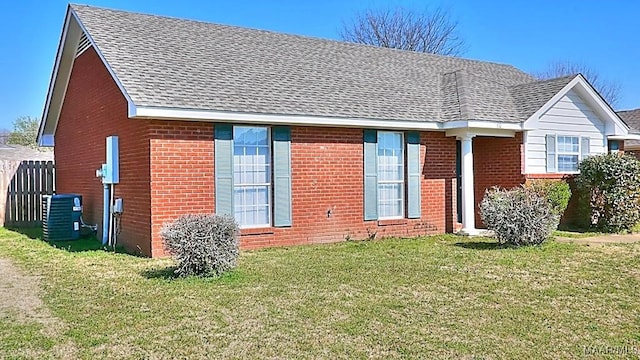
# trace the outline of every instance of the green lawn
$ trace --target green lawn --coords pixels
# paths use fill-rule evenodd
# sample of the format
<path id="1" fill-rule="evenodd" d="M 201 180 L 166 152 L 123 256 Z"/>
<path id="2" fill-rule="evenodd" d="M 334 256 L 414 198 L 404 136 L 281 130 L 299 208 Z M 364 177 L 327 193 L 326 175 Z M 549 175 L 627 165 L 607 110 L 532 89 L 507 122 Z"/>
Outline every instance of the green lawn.
<path id="1" fill-rule="evenodd" d="M 173 279 L 167 269 L 172 261 L 140 258 L 124 254 L 94 250 L 100 247 L 86 242 L 67 248 L 65 243 L 58 248 L 0 228 L 0 258 L 10 258 L 25 274 L 39 277 L 40 295 L 50 314 L 44 320 L 20 315 L 18 310 L 0 310 L 0 358 L 183 358 L 465 358 L 469 359 L 532 358 L 585 358 L 585 351 L 610 351 L 610 355 L 596 354 L 589 358 L 622 358 L 614 351 L 626 351 L 623 357 L 638 356 L 640 349 L 640 244 L 593 247 L 550 242 L 540 247 L 515 249 L 496 246 L 491 240 L 442 236 L 417 239 L 345 243 L 243 252 L 238 270 L 220 279 Z"/>
<path id="2" fill-rule="evenodd" d="M 593 237 L 600 235 L 603 235 L 603 233 L 593 232 L 584 232 L 560 230 L 557 230 L 552 233 L 552 236 L 556 237 L 573 238 L 577 239 Z"/>

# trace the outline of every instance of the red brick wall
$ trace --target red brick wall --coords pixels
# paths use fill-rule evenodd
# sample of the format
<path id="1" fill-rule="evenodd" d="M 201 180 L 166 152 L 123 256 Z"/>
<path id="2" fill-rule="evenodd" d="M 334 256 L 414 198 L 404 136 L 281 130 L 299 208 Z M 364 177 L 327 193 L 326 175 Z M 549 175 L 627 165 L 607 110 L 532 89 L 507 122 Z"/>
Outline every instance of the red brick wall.
<path id="1" fill-rule="evenodd" d="M 484 196 L 485 190 L 495 186 L 499 186 L 505 188 L 511 188 L 524 183 L 525 177 L 523 174 L 523 140 L 522 133 L 517 133 L 515 137 L 511 138 L 489 137 L 474 137 L 473 142 L 474 168 L 476 222 L 476 226 L 483 227 L 478 210 L 478 205 Z"/>
<path id="2" fill-rule="evenodd" d="M 129 249 L 153 256 L 164 255 L 159 232 L 163 224 L 187 213 L 210 213 L 215 212 L 213 123 L 142 120 L 132 120 L 127 118 L 127 103 L 95 52 L 91 48 L 76 60 L 55 137 L 56 144 L 57 186 L 59 193 L 75 192 L 83 195 L 85 221 L 101 225 L 102 211 L 102 184 L 95 176 L 95 172 L 105 160 L 105 137 L 112 135 L 120 136 L 120 184 L 116 186 L 116 195 L 124 200 L 124 211 L 119 241 Z M 373 233 L 379 238 L 389 236 L 414 236 L 452 231 L 455 217 L 455 139 L 446 137 L 441 132 L 425 132 L 421 134 L 422 194 L 422 218 L 396 221 L 363 221 L 363 129 L 292 127 L 292 190 L 293 224 L 292 228 L 272 228 L 257 230 L 243 230 L 241 240 L 243 248 L 342 241 L 347 238 L 362 239 Z"/>
<path id="3" fill-rule="evenodd" d="M 421 134 L 421 163 L 423 167 L 422 192 L 422 218 L 396 221 L 363 221 L 363 129 L 292 127 L 292 192 L 293 226 L 289 228 L 248 229 L 242 231 L 241 242 L 243 248 L 318 243 L 341 241 L 347 238 L 360 239 L 365 238 L 371 233 L 376 233 L 377 237 L 394 236 L 414 236 L 426 234 L 442 233 L 451 228 L 455 213 L 454 198 L 455 164 L 455 139 L 445 137 L 443 133 L 427 132 Z M 214 212 L 213 128 L 211 124 L 167 122 L 153 121 L 151 127 L 151 171 L 153 255 L 163 255 L 159 232 L 164 222 L 175 220 L 180 214 Z"/>
<path id="4" fill-rule="evenodd" d="M 147 122 L 127 119 L 127 102 L 94 50 L 90 48 L 77 58 L 74 65 L 55 135 L 56 188 L 58 193 L 77 193 L 83 196 L 83 217 L 86 223 L 99 224 L 98 237 L 101 238 L 103 186 L 100 180 L 95 177 L 95 172 L 106 160 L 106 136 L 119 135 L 120 159 L 120 184 L 116 186 L 116 196 L 124 198 L 124 212 L 121 223 L 122 231 L 117 240 L 131 250 L 150 254 L 150 234 L 149 149 Z"/>
<path id="5" fill-rule="evenodd" d="M 151 121 L 150 126 L 150 136 L 151 200 L 151 254 L 156 257 L 164 254 L 160 233 L 163 224 L 174 220 L 182 214 L 209 213 L 214 213 L 214 149 L 213 124 L 209 123 L 165 121 Z"/>

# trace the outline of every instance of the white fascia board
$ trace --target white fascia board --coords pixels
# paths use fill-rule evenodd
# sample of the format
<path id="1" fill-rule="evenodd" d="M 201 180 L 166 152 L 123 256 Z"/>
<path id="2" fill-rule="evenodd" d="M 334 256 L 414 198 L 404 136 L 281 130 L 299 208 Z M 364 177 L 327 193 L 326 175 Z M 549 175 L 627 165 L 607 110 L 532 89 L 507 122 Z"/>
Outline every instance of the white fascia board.
<path id="1" fill-rule="evenodd" d="M 500 122 L 496 121 L 474 120 L 466 120 L 464 121 L 455 121 L 443 123 L 442 129 L 448 130 L 451 129 L 469 128 L 484 129 L 511 130 L 514 131 L 521 131 L 524 129 L 522 123 L 518 122 Z"/>
<path id="2" fill-rule="evenodd" d="M 221 122 L 284 125 L 352 127 L 415 130 L 442 130 L 441 123 L 423 121 L 391 120 L 355 118 L 345 118 L 318 116 L 296 115 L 266 114 L 231 112 L 153 107 L 135 106 L 129 106 L 129 117 L 143 119 L 174 120 Z"/>
<path id="3" fill-rule="evenodd" d="M 48 117 L 55 84 L 58 78 L 58 74 L 63 51 L 66 41 L 71 17 L 70 6 L 68 6 L 62 31 L 60 38 L 53 69 L 43 111 L 40 122 L 37 138 L 37 142 L 39 146 L 46 146 L 43 141 L 44 130 Z"/>
<path id="4" fill-rule="evenodd" d="M 475 128 L 458 128 L 446 130 L 445 135 L 449 137 L 464 138 L 479 136 L 504 137 L 514 137 L 517 132 L 513 130 L 503 129 L 476 128 Z"/>
<path id="5" fill-rule="evenodd" d="M 612 140 L 640 140 L 640 135 L 638 134 L 629 134 L 625 135 L 613 135 L 607 136 L 607 139 Z"/>
<path id="6" fill-rule="evenodd" d="M 244 123 L 287 125 L 319 126 L 374 128 L 433 131 L 451 130 L 463 128 L 498 130 L 496 133 L 504 134 L 500 131 L 523 131 L 522 123 L 509 123 L 481 120 L 446 122 L 379 119 L 355 118 L 345 118 L 321 116 L 273 114 L 265 114 L 187 109 L 141 106 L 137 106 L 131 101 L 128 108 L 129 118 L 139 119 L 175 120 Z"/>

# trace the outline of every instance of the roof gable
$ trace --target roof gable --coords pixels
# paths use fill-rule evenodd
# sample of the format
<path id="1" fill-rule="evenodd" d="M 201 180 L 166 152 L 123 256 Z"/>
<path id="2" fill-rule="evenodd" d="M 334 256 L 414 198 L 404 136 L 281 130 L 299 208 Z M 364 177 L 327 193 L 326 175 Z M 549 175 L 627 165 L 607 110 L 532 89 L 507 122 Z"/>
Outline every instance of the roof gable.
<path id="1" fill-rule="evenodd" d="M 628 127 L 581 74 L 577 74 L 568 82 L 547 101 L 528 117 L 524 124 L 524 129 L 534 129 L 538 127 L 538 119 L 542 116 L 565 96 L 572 92 L 579 96 L 584 102 L 605 124 L 605 135 L 612 136 L 623 136 L 628 134 Z M 562 83 L 566 78 L 559 78 L 556 84 L 549 83 L 537 85 L 533 84 L 530 86 L 542 86 L 555 87 Z"/>

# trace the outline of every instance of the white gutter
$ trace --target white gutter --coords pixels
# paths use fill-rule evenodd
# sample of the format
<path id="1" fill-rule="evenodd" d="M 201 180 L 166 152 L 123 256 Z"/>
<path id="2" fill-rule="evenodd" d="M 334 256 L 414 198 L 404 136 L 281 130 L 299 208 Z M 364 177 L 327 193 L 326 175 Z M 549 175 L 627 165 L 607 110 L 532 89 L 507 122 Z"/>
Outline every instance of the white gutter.
<path id="1" fill-rule="evenodd" d="M 640 134 L 628 134 L 626 135 L 611 135 L 607 136 L 607 139 L 612 140 L 640 140 Z"/>
<path id="2" fill-rule="evenodd" d="M 446 130 L 462 128 L 499 129 L 506 130 L 523 131 L 522 123 L 507 123 L 492 121 L 473 120 L 448 122 L 381 119 L 351 118 L 303 115 L 266 114 L 186 109 L 140 106 L 136 106 L 130 102 L 128 108 L 129 118 L 136 119 L 150 119 L 218 122 L 245 123 L 280 125 L 323 126 L 394 129 L 413 130 Z"/>

